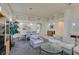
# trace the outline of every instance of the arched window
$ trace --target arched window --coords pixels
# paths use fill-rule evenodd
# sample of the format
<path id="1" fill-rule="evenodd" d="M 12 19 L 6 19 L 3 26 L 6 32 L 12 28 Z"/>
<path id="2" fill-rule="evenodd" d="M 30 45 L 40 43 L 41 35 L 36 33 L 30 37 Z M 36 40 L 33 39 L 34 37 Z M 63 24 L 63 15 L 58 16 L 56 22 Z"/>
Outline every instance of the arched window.
<path id="1" fill-rule="evenodd" d="M 42 24 L 41 23 L 37 23 L 36 26 L 36 32 L 39 33 L 41 32 Z"/>

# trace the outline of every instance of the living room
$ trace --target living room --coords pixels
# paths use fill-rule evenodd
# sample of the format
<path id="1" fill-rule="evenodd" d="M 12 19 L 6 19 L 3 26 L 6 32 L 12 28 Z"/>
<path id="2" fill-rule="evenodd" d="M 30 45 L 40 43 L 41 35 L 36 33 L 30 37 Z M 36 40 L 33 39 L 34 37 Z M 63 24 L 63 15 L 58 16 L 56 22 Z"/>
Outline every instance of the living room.
<path id="1" fill-rule="evenodd" d="M 27 4 L 29 3 L 12 3 L 14 4 L 10 3 L 11 4 L 7 3 L 5 3 L 7 4 L 2 3 L 1 5 L 0 3 L 1 9 L 1 14 L 3 14 L 7 17 L 3 17 L 5 18 L 4 22 L 5 22 L 4 24 L 8 26 L 5 26 L 5 41 L 4 45 L 6 46 L 5 50 L 6 50 L 5 54 L 10 55 L 76 55 L 74 54 L 78 55 L 79 53 L 79 40 L 78 42 L 79 36 L 79 22 L 78 18 L 79 20 L 78 14 L 79 16 L 79 4 L 75 3 L 47 3 L 49 4 L 45 3 L 46 4 L 42 3 L 36 3 L 38 4 L 31 3 Z"/>

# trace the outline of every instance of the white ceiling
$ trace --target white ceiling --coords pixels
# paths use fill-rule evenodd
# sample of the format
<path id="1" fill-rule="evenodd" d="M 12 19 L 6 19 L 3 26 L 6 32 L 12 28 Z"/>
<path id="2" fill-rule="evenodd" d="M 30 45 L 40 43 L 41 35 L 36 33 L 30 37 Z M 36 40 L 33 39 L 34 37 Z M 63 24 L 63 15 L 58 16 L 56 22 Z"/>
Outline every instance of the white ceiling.
<path id="1" fill-rule="evenodd" d="M 9 4 L 10 7 L 13 13 L 16 14 L 16 13 L 19 14 L 23 14 L 30 15 L 43 17 L 47 17 L 58 11 L 59 11 L 67 7 L 67 5 L 63 3 L 34 3 L 36 4 L 32 3 L 28 4 L 29 3 L 16 3 L 18 4 L 15 3 L 13 4 Z M 29 10 L 29 8 L 32 8 L 32 10 Z"/>
<path id="2" fill-rule="evenodd" d="M 24 15 L 28 16 L 26 15 L 35 16 L 44 17 L 48 17 L 54 14 L 55 13 L 60 12 L 64 9 L 68 7 L 68 4 L 66 3 L 9 3 L 11 4 L 7 4 L 12 14 L 17 16 L 20 15 Z M 32 10 L 29 10 L 29 8 L 32 8 Z"/>

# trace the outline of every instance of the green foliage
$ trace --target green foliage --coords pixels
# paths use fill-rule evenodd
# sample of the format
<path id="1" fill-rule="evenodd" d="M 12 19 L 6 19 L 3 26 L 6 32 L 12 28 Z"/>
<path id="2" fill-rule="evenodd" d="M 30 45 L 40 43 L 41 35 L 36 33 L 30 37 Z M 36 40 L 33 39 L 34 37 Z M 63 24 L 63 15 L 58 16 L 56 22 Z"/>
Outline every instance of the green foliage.
<path id="1" fill-rule="evenodd" d="M 19 28 L 18 23 L 17 21 L 14 21 L 10 22 L 10 34 L 13 35 L 17 33 L 19 33 L 18 28 Z"/>

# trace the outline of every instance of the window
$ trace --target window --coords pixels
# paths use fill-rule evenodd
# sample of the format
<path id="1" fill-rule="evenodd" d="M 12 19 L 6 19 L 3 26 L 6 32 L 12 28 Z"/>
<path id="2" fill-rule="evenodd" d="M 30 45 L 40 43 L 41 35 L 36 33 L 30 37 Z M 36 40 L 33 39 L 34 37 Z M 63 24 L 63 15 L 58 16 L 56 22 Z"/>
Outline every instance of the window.
<path id="1" fill-rule="evenodd" d="M 41 23 L 37 23 L 36 26 L 36 32 L 39 33 L 41 32 L 41 28 L 42 24 Z"/>

